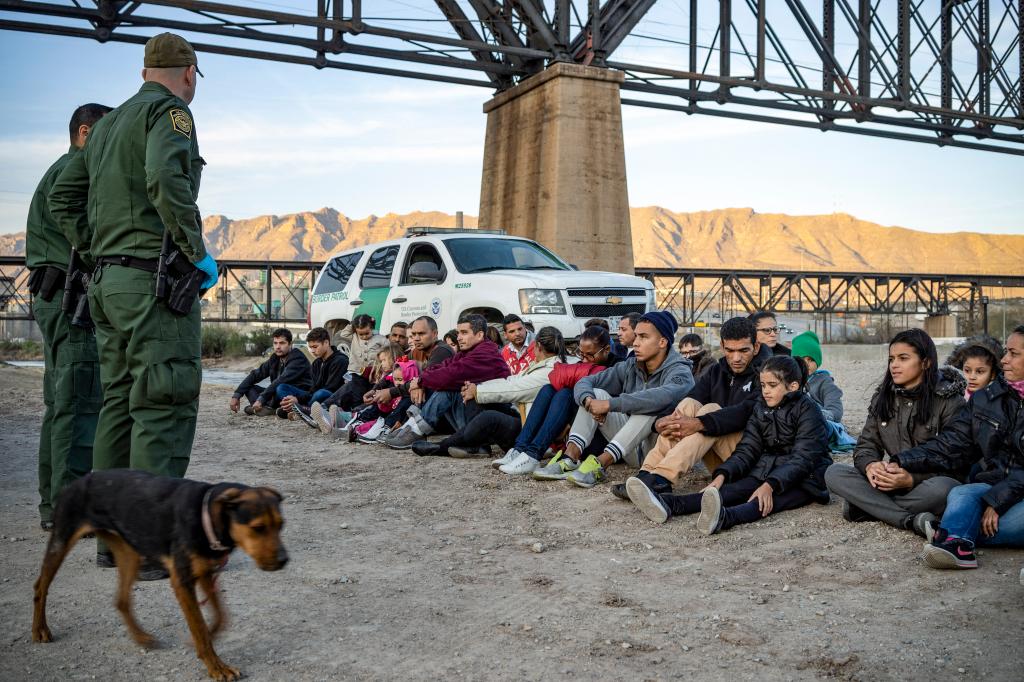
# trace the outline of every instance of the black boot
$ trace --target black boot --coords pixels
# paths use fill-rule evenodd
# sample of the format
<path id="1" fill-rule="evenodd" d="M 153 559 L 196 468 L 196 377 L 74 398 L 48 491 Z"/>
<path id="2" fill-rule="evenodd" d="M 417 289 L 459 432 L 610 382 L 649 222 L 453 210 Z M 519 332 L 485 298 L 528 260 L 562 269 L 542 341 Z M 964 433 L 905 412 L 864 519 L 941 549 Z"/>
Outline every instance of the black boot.
<path id="1" fill-rule="evenodd" d="M 111 551 L 97 551 L 96 560 L 97 566 L 101 568 L 116 568 L 116 561 Z"/>
<path id="2" fill-rule="evenodd" d="M 662 494 L 671 493 L 673 489 L 672 483 L 662 476 L 644 470 L 640 470 L 634 475 L 641 480 L 653 491 L 658 494 Z M 611 493 L 616 497 L 625 501 L 629 501 L 629 497 L 626 491 L 625 483 L 611 485 Z"/>
<path id="3" fill-rule="evenodd" d="M 169 578 L 169 574 L 164 565 L 154 560 L 148 559 L 144 559 L 139 568 L 137 577 L 139 581 L 150 581 L 163 580 Z"/>

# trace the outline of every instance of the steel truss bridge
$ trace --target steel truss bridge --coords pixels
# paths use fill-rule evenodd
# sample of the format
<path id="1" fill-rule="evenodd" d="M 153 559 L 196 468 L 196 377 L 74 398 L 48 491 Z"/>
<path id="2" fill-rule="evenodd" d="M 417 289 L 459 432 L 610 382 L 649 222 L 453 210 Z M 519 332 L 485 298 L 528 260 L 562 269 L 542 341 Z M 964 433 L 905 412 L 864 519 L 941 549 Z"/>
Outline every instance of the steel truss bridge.
<path id="1" fill-rule="evenodd" d="M 670 110 L 1024 155 L 1024 0 L 679 0 L 670 4 L 643 0 L 378 0 L 308 0 L 306 10 L 281 11 L 288 4 L 163 0 L 0 0 L 0 29 L 139 44 L 161 29 L 185 33 L 202 52 L 325 68 L 421 79 L 504 90 L 556 62 L 572 62 L 623 71 L 622 103 Z"/>
<path id="2" fill-rule="evenodd" d="M 730 311 L 743 314 L 765 309 L 779 314 L 866 315 L 876 316 L 961 314 L 972 329 L 987 328 L 987 291 L 1012 289 L 1024 296 L 1024 275 L 910 275 L 904 274 L 647 268 L 636 268 L 636 274 L 652 281 L 656 287 L 658 308 L 672 310 L 682 326 L 694 326 L 699 320 L 712 325 L 716 312 L 722 320 Z M 204 322 L 261 323 L 306 323 L 311 289 L 323 262 L 306 261 L 260 261 L 220 260 L 220 281 L 203 299 Z M 24 257 L 0 256 L 0 321 L 33 320 Z"/>
<path id="3" fill-rule="evenodd" d="M 945 275 L 868 273 L 649 268 L 638 267 L 635 274 L 653 281 L 657 290 L 659 307 L 673 311 L 683 327 L 725 318 L 729 309 L 746 314 L 761 310 L 782 314 L 806 313 L 843 316 L 942 315 L 957 313 L 965 317 L 968 328 L 988 330 L 987 307 L 990 297 L 984 292 L 995 288 L 1024 290 L 1024 275 Z"/>
<path id="4" fill-rule="evenodd" d="M 323 262 L 293 261 L 251 261 L 225 260 L 218 262 L 220 277 L 218 284 L 202 299 L 202 319 L 207 322 L 292 323 L 307 323 L 309 293 Z M 24 257 L 0 256 L 0 321 L 32 320 L 31 294 L 28 290 L 28 273 Z"/>

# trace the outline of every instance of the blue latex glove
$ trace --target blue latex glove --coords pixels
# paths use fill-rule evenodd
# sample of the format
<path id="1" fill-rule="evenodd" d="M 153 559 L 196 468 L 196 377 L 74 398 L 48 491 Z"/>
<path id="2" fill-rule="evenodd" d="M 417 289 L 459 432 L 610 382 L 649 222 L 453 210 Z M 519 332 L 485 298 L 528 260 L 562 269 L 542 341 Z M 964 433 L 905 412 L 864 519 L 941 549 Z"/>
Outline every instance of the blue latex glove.
<path id="1" fill-rule="evenodd" d="M 217 264 L 213 257 L 208 254 L 203 259 L 193 264 L 207 276 L 202 285 L 202 289 L 210 289 L 216 284 L 219 278 Z"/>

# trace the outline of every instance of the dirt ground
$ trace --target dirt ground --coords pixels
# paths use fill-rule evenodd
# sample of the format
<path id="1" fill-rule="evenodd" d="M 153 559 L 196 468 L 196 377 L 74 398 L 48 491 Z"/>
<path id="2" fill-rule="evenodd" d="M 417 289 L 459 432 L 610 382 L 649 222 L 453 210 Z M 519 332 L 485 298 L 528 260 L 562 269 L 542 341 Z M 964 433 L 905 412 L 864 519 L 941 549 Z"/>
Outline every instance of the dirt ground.
<path id="1" fill-rule="evenodd" d="M 292 561 L 281 573 L 262 573 L 240 552 L 235 552 L 221 581 L 232 622 L 216 644 L 221 656 L 253 680 L 612 679 L 888 680 L 1023 679 L 1024 588 L 1017 583 L 1024 551 L 981 550 L 979 571 L 951 573 L 929 569 L 920 562 L 921 539 L 878 523 L 845 524 L 838 504 L 806 507 L 706 539 L 684 518 L 657 527 L 602 485 L 589 491 L 501 475 L 484 460 L 450 460 L 333 442 L 297 423 L 232 415 L 226 408 L 230 389 L 204 385 L 190 477 L 210 481 L 233 480 L 274 486 L 285 495 L 285 539 Z M 93 541 L 83 541 L 71 552 L 50 593 L 49 620 L 56 642 L 44 645 L 30 642 L 31 591 L 47 536 L 38 529 L 34 462 L 42 409 L 41 370 L 0 366 L 0 446 L 6 461 L 0 476 L 0 609 L 0 680 L 203 680 L 206 672 L 192 651 L 186 626 L 166 582 L 138 584 L 134 595 L 138 619 L 162 644 L 148 652 L 132 644 L 112 604 L 116 572 L 95 567 Z M 884 347 L 826 349 L 826 361 L 846 391 L 847 425 L 859 429 L 873 385 L 884 368 Z M 705 479 L 695 473 L 680 487 L 697 490 Z M 616 466 L 610 480 L 622 481 L 628 471 Z"/>

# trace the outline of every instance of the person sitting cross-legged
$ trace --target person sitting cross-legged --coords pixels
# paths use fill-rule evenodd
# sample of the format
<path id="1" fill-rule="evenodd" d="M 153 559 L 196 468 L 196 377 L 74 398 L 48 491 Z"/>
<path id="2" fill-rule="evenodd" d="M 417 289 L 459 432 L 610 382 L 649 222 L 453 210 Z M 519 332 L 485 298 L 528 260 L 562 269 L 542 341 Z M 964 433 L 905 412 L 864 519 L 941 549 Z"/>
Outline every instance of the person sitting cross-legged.
<path id="1" fill-rule="evenodd" d="M 410 449 L 413 444 L 431 434 L 446 420 L 457 430 L 466 424 L 465 404 L 461 392 L 465 382 L 480 383 L 493 379 L 509 377 L 510 371 L 497 345 L 485 337 L 488 325 L 485 318 L 478 314 L 466 314 L 459 318 L 457 325 L 459 352 L 438 365 L 423 370 L 420 376 L 408 383 L 410 393 L 422 388 L 433 391 L 422 406 L 412 405 L 407 409 L 407 422 L 386 439 L 387 446 L 394 449 Z"/>
<path id="2" fill-rule="evenodd" d="M 976 546 L 1024 547 L 1024 325 L 1019 325 L 1008 335 L 1001 363 L 1002 375 L 976 392 L 948 426 L 934 438 L 913 448 L 896 453 L 892 460 L 909 472 L 956 472 L 970 465 L 969 483 L 952 489 L 949 494 L 939 528 L 924 552 L 924 562 L 935 569 L 977 568 Z"/>
<path id="3" fill-rule="evenodd" d="M 774 356 L 762 366 L 760 374 L 760 398 L 735 451 L 712 472 L 712 483 L 701 492 L 689 494 L 656 493 L 641 478 L 631 477 L 626 484 L 630 500 L 652 521 L 663 523 L 673 516 L 701 513 L 696 522 L 698 530 L 707 536 L 741 524 L 750 523 L 774 513 L 798 508 L 814 502 L 826 504 L 830 498 L 822 477 L 831 460 L 828 449 L 828 432 L 824 417 L 817 405 L 803 390 L 808 370 L 801 360 L 785 356 Z"/>
<path id="4" fill-rule="evenodd" d="M 745 318 L 737 317 L 726 321 L 720 329 L 720 343 L 724 356 L 702 375 L 695 386 L 670 414 L 654 423 L 659 436 L 653 448 L 648 452 L 638 476 L 659 492 L 671 492 L 673 485 L 700 460 L 712 471 L 730 456 L 740 439 L 760 393 L 759 372 L 763 363 L 772 356 L 768 347 L 757 343 L 754 324 Z M 624 483 L 612 486 L 611 493 L 621 499 L 627 499 Z"/>
<path id="5" fill-rule="evenodd" d="M 579 466 L 564 479 L 577 486 L 589 489 L 605 478 L 605 468 L 623 459 L 633 466 L 641 465 L 643 441 L 651 434 L 651 427 L 658 416 L 667 414 L 694 386 L 689 362 L 683 359 L 674 347 L 674 336 L 678 326 L 674 317 L 666 311 L 652 311 L 643 315 L 636 326 L 632 355 L 609 369 L 580 379 L 574 387 L 574 398 L 582 409 L 576 415 L 565 448 L 566 459 Z M 597 456 L 591 455 L 582 461 L 582 456 L 599 429 L 608 442 L 603 451 Z"/>

